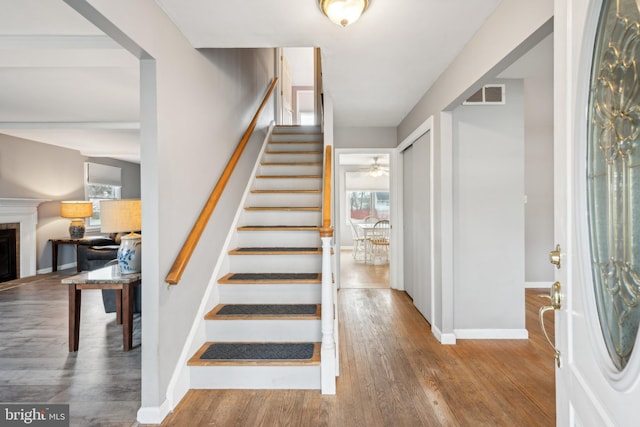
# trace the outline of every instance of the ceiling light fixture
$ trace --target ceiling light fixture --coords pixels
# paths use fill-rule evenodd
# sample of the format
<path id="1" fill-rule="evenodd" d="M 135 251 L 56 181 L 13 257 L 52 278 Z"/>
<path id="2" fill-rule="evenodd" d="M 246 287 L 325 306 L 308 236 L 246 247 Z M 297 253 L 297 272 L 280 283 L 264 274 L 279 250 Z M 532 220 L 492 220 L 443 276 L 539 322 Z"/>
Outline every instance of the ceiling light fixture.
<path id="1" fill-rule="evenodd" d="M 368 6 L 368 0 L 319 0 L 320 7 L 324 14 L 333 22 L 338 25 L 345 27 L 356 21 L 366 9 Z"/>

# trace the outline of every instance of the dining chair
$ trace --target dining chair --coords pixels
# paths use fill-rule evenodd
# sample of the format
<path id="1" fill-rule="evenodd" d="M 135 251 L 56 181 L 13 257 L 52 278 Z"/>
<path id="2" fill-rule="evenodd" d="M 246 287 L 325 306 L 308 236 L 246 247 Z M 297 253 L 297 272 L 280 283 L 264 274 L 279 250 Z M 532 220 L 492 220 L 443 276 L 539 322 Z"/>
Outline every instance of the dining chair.
<path id="1" fill-rule="evenodd" d="M 375 233 L 372 234 L 368 243 L 370 247 L 368 251 L 365 252 L 369 254 L 369 261 L 373 264 L 385 264 L 389 262 L 389 248 L 390 222 L 387 220 L 381 220 L 376 222 L 374 226 Z"/>
<path id="2" fill-rule="evenodd" d="M 366 239 L 365 237 L 351 220 L 349 220 L 351 226 L 351 230 L 353 243 L 353 251 L 352 255 L 355 260 L 359 260 L 366 261 Z"/>

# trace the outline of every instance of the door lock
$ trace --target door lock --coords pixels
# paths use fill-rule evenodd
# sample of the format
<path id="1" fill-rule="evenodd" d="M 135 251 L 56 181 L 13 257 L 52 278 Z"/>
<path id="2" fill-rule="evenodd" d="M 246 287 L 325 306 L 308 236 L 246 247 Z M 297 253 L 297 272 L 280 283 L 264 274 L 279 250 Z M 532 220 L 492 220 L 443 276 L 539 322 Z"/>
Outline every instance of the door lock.
<path id="1" fill-rule="evenodd" d="M 550 257 L 550 263 L 556 266 L 558 270 L 561 266 L 561 249 L 559 244 L 557 244 L 555 250 L 551 251 L 549 255 Z"/>

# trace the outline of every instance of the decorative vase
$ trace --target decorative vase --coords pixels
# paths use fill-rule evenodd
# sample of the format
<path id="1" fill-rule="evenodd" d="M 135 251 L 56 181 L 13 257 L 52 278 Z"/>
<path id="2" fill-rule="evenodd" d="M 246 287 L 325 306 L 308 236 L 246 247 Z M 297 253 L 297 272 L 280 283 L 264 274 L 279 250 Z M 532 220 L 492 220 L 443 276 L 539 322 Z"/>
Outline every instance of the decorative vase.
<path id="1" fill-rule="evenodd" d="M 70 237 L 73 239 L 80 239 L 84 237 L 85 231 L 85 224 L 83 219 L 74 219 L 70 222 L 69 231 Z"/>
<path id="2" fill-rule="evenodd" d="M 132 233 L 121 238 L 121 243 L 117 253 L 118 263 L 122 274 L 126 274 L 139 273 L 141 270 L 141 235 Z"/>

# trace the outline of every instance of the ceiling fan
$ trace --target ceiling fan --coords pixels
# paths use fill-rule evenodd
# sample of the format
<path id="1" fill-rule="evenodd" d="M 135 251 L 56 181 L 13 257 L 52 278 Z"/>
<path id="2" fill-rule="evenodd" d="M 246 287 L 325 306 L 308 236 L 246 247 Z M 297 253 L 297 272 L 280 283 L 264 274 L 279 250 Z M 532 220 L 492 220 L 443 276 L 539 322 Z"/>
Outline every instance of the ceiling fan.
<path id="1" fill-rule="evenodd" d="M 373 157 L 373 164 L 369 167 L 362 170 L 370 176 L 375 177 L 379 177 L 383 175 L 389 175 L 389 170 L 388 166 L 379 164 L 379 157 Z"/>

